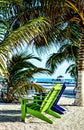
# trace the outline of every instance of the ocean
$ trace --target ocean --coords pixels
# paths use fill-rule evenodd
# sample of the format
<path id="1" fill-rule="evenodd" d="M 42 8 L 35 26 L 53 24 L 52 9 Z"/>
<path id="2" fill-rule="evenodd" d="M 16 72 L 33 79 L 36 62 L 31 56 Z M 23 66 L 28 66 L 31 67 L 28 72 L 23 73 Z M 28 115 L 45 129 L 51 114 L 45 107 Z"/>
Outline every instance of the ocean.
<path id="1" fill-rule="evenodd" d="M 32 82 L 39 84 L 45 88 L 46 88 L 47 92 L 48 91 L 52 88 L 51 87 L 58 83 L 60 83 L 62 85 L 64 83 L 66 83 L 66 88 L 63 94 L 65 96 L 67 96 L 71 98 L 71 97 L 75 97 L 76 93 L 75 91 L 76 83 L 74 79 L 59 79 L 45 78 L 35 78 Z"/>
<path id="2" fill-rule="evenodd" d="M 45 82 L 43 83 L 47 82 L 50 83 L 48 82 L 54 83 L 52 82 L 62 83 L 66 82 L 67 83 L 75 83 L 75 80 L 73 79 L 65 79 L 59 78 L 61 79 L 49 78 L 34 78 L 33 81 L 36 82 Z"/>
<path id="3" fill-rule="evenodd" d="M 42 86 L 47 90 L 45 91 L 49 91 L 52 87 L 53 86 L 58 83 L 62 84 L 61 85 L 65 82 L 66 84 L 66 88 L 63 94 L 63 96 L 66 96 L 71 98 L 75 97 L 76 93 L 74 90 L 75 90 L 76 83 L 74 79 L 60 79 L 46 78 L 35 78 L 32 80 L 30 81 L 38 84 Z M 34 93 L 34 92 L 33 90 L 28 93 L 32 94 Z"/>

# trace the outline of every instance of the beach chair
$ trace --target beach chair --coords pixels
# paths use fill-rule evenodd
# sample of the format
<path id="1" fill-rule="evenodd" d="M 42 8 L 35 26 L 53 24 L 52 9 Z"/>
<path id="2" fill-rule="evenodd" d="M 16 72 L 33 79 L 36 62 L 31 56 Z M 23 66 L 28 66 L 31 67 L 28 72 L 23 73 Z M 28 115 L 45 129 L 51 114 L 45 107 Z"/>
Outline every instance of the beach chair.
<path id="1" fill-rule="evenodd" d="M 66 87 L 65 82 L 62 86 L 62 88 L 60 92 L 52 106 L 51 109 L 56 112 L 60 114 L 64 114 L 65 109 L 59 105 L 58 106 L 58 101 L 59 101 Z"/>
<path id="2" fill-rule="evenodd" d="M 65 82 L 62 86 L 61 92 L 60 90 L 58 97 L 57 95 L 57 97 L 55 101 L 51 107 L 51 111 L 52 110 L 60 114 L 64 114 L 65 109 L 62 107 L 58 105 L 58 101 L 59 101 L 66 87 Z M 38 93 L 40 94 L 36 94 L 34 97 L 33 95 L 34 99 L 34 103 L 38 103 L 40 106 L 42 103 L 42 102 L 46 96 L 46 93 Z"/>
<path id="3" fill-rule="evenodd" d="M 52 87 L 50 91 L 42 102 L 42 103 L 40 106 L 39 104 L 32 102 L 34 103 L 27 103 L 27 100 L 29 100 L 25 98 L 21 98 L 21 120 L 24 121 L 25 121 L 26 115 L 27 113 L 36 117 L 49 123 L 52 124 L 53 122 L 51 119 L 46 116 L 45 117 L 45 113 L 53 116 L 57 118 L 61 118 L 61 115 L 51 110 L 51 107 L 55 101 L 58 95 L 61 90 L 61 85 L 59 84 L 57 84 L 53 87 Z"/>

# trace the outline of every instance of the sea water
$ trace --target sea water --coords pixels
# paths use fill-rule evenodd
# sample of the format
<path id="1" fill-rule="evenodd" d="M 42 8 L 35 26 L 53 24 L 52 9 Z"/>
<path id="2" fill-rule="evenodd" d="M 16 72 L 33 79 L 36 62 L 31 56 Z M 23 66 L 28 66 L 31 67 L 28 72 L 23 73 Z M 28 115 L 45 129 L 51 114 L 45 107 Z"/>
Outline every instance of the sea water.
<path id="1" fill-rule="evenodd" d="M 66 84 L 66 88 L 63 94 L 63 95 L 71 97 L 75 97 L 76 91 L 75 93 L 76 83 L 74 79 L 59 79 L 45 78 L 35 78 L 32 82 L 36 83 L 42 86 L 48 91 L 52 88 L 51 87 L 58 83 L 60 83 L 62 86 L 64 82 Z"/>

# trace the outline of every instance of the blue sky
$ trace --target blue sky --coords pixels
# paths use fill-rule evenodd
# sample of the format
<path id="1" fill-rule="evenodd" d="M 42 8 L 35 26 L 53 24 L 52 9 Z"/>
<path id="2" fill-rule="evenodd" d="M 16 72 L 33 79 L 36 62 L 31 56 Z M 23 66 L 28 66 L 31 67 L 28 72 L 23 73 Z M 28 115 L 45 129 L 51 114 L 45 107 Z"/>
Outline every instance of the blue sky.
<path id="1" fill-rule="evenodd" d="M 65 62 L 58 66 L 58 67 L 55 72 L 52 76 L 47 74 L 48 75 L 44 74 L 37 74 L 36 73 L 35 78 L 56 78 L 60 75 L 61 75 L 66 79 L 71 79 L 70 75 L 68 74 L 69 73 L 65 74 L 66 68 L 68 68 L 68 66 L 72 63 L 69 63 L 65 61 Z M 41 62 L 36 60 L 33 61 L 33 62 L 36 66 L 45 68 L 45 64 L 47 59 L 50 55 L 51 54 L 54 52 L 56 52 L 56 50 L 58 49 L 55 48 L 51 49 L 51 51 L 49 51 L 44 54 L 39 55 L 41 54 L 39 53 L 38 55 L 34 49 L 29 49 L 32 50 L 32 54 L 33 52 L 36 56 L 40 56 L 42 60 Z"/>
<path id="2" fill-rule="evenodd" d="M 57 51 L 57 49 L 53 47 L 54 48 L 50 48 L 47 52 L 43 53 L 39 54 L 41 53 L 38 54 L 35 50 L 33 46 L 31 45 L 30 47 L 26 47 L 26 49 L 29 55 L 31 53 L 38 57 L 38 56 L 43 60 L 41 62 L 36 60 L 32 60 L 33 64 L 37 65 L 36 66 L 45 68 L 45 64 L 47 59 L 50 55 L 51 53 L 52 55 L 52 53 Z M 55 72 L 52 76 L 47 74 L 37 74 L 33 77 L 38 78 L 56 78 L 60 75 L 61 75 L 66 79 L 71 79 L 70 75 L 67 73 L 65 75 L 65 72 L 68 67 L 71 63 L 69 63 L 65 61 L 65 62 L 58 66 L 58 67 Z"/>
<path id="3" fill-rule="evenodd" d="M 65 60 L 65 62 L 58 66 L 58 67 L 55 72 L 52 76 L 44 74 L 36 74 L 35 77 L 46 78 L 56 78 L 60 75 L 61 75 L 66 79 L 67 79 L 71 78 L 69 74 L 67 74 L 69 73 L 65 74 L 66 69 L 70 64 L 71 63 L 67 63 Z M 44 60 L 41 61 L 43 62 L 35 62 L 33 63 L 39 67 L 44 67 L 45 68 L 46 59 L 46 55 Z"/>

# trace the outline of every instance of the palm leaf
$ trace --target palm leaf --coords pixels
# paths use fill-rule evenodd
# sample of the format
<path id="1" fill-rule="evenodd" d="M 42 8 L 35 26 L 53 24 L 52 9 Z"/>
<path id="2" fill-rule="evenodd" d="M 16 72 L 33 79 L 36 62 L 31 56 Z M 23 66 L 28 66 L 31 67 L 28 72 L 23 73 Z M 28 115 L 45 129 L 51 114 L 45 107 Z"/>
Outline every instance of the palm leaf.
<path id="1" fill-rule="evenodd" d="M 57 53 L 55 53 L 51 54 L 46 63 L 46 66 L 48 69 L 49 67 L 52 72 L 52 74 L 55 70 L 56 68 L 57 70 L 58 65 L 65 61 L 65 60 L 69 62 L 69 61 L 73 61 L 77 63 L 78 61 L 79 46 L 79 44 L 75 43 L 73 43 L 73 44 L 69 42 L 70 43 L 67 43 L 63 45 L 58 49 Z"/>
<path id="2" fill-rule="evenodd" d="M 9 5 L 10 4 L 10 0 L 0 0 L 0 5 L 3 7 L 6 5 L 4 4 Z M 11 0 L 12 5 L 13 4 L 22 5 L 22 0 Z"/>
<path id="3" fill-rule="evenodd" d="M 8 71 L 7 70 L 6 62 L 6 58 L 3 53 L 2 54 L 0 50 L 0 71 L 2 72 L 0 72 L 3 78 L 4 74 L 5 76 Z"/>
<path id="4" fill-rule="evenodd" d="M 39 68 L 35 66 L 36 67 L 30 68 L 29 66 L 27 70 L 27 67 L 26 69 L 14 71 L 13 73 L 10 73 L 11 84 L 14 84 L 16 81 L 24 79 L 27 80 L 28 78 L 28 80 L 32 78 L 34 78 L 32 77 L 36 74 L 40 74 L 38 73 L 42 74 L 41 73 L 45 74 L 43 73 L 50 74 L 50 71 L 47 69 Z"/>
<path id="5" fill-rule="evenodd" d="M 75 80 L 76 82 L 78 79 L 78 67 L 76 63 L 71 64 L 68 68 L 67 68 L 65 73 L 69 73 L 71 77 L 73 77 Z"/>
<path id="6" fill-rule="evenodd" d="M 15 54 L 13 55 L 11 60 L 10 61 L 10 67 L 9 65 L 8 69 L 10 73 L 10 74 L 14 74 L 14 71 L 16 74 L 17 70 L 20 71 L 18 70 L 23 70 L 25 68 L 31 68 L 31 69 L 36 67 L 36 66 L 32 64 L 29 60 L 35 59 L 36 60 L 40 61 L 42 60 L 38 57 L 34 56 L 31 54 L 28 55 L 26 51 L 26 53 L 24 52 L 25 53 L 20 52 L 23 54 Z"/>
<path id="7" fill-rule="evenodd" d="M 27 94 L 28 94 L 28 90 L 33 89 L 35 89 L 36 92 L 45 92 L 45 88 L 37 84 L 32 83 L 24 81 L 25 80 L 21 81 L 22 80 L 18 81 L 10 88 L 10 93 L 15 94 L 19 93 L 20 95 Z"/>
<path id="8" fill-rule="evenodd" d="M 10 45 L 11 47 L 15 45 L 16 48 L 16 45 L 21 43 L 21 41 L 27 42 L 29 45 L 29 42 L 33 39 L 34 40 L 36 36 L 37 38 L 38 34 L 40 36 L 41 35 L 45 40 L 47 45 L 47 42 L 45 37 L 44 34 L 46 28 L 50 26 L 46 19 L 41 17 L 38 18 L 34 20 L 29 21 L 28 23 L 16 30 L 11 33 L 2 43 L 4 45 L 5 43 L 6 46 Z"/>
<path id="9" fill-rule="evenodd" d="M 11 89 L 14 89 L 16 85 L 16 88 L 18 83 L 19 84 L 20 80 L 22 84 L 21 88 L 25 90 L 26 87 L 28 87 L 28 83 L 29 85 L 31 79 L 32 79 L 35 74 L 39 73 L 43 73 L 50 74 L 50 71 L 48 69 L 40 68 L 34 65 L 31 61 L 32 59 L 37 60 L 41 61 L 39 60 L 41 59 L 37 57 L 30 54 L 28 56 L 27 52 L 26 55 L 24 51 L 24 53 L 22 52 L 23 53 L 18 53 L 17 55 L 17 53 L 13 55 L 7 65 L 8 69 L 8 75 L 7 79 L 8 83 L 7 90 L 9 90 L 10 93 Z M 38 90 L 38 86 L 35 86 L 35 90 L 37 88 Z M 14 88 L 10 88 L 12 87 L 14 86 Z M 19 85 L 18 88 L 17 89 L 19 90 Z M 25 88 L 23 87 L 24 85 L 25 87 Z M 23 80 L 23 84 L 22 82 Z M 40 87 L 39 89 L 41 89 Z"/>
<path id="10" fill-rule="evenodd" d="M 81 19 L 83 24 L 84 24 L 84 19 L 83 12 L 80 12 L 78 8 L 71 2 L 67 0 L 64 0 L 67 2 L 65 3 L 66 5 L 67 6 L 71 8 L 78 13 Z M 78 18 L 78 20 L 79 20 L 79 19 Z"/>
<path id="11" fill-rule="evenodd" d="M 51 54 L 51 55 L 48 59 L 46 63 L 46 67 L 50 69 L 52 73 L 54 72 L 58 65 L 62 63 L 64 61 L 65 57 L 64 58 L 63 53 L 55 53 Z"/>

